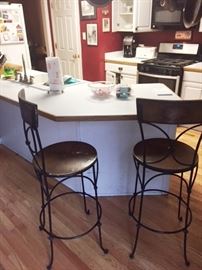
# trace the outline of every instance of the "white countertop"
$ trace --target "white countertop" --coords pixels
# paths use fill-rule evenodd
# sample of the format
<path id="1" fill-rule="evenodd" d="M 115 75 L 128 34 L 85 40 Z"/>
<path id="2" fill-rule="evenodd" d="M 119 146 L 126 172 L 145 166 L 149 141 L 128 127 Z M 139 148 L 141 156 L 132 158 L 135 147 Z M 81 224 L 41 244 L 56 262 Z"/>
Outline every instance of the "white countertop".
<path id="1" fill-rule="evenodd" d="M 202 73 L 202 62 L 197 62 L 199 63 L 195 63 L 185 67 L 184 68 L 185 71 L 199 72 Z"/>
<path id="2" fill-rule="evenodd" d="M 119 63 L 136 64 L 142 62 L 143 60 L 147 60 L 145 58 L 129 57 L 130 58 L 124 57 L 123 56 L 123 51 L 116 51 L 114 52 L 109 52 L 105 53 L 105 62 L 109 62 L 110 61 Z"/>
<path id="3" fill-rule="evenodd" d="M 136 84 L 132 86 L 131 95 L 128 100 L 123 100 L 117 99 L 115 91 L 108 97 L 104 99 L 96 97 L 88 86 L 88 82 L 82 82 L 73 86 L 66 86 L 63 94 L 49 94 L 45 91 L 34 86 L 28 86 L 18 83 L 8 81 L 0 80 L 0 99 L 2 99 L 12 103 L 18 103 L 18 92 L 23 88 L 25 89 L 26 97 L 28 100 L 37 104 L 41 115 L 56 121 L 72 121 L 77 120 L 81 121 L 100 120 L 130 120 L 136 118 L 136 98 L 139 97 L 162 99 L 179 99 L 178 96 L 163 84 Z"/>

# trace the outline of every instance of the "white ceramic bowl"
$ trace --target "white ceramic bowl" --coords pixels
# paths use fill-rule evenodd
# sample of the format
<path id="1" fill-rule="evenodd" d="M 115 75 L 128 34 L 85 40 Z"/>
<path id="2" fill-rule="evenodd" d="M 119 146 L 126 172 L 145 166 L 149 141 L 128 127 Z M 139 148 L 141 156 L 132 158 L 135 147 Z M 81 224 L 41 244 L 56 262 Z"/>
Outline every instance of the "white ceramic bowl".
<path id="1" fill-rule="evenodd" d="M 90 83 L 88 85 L 94 94 L 95 95 L 99 97 L 105 97 L 109 96 L 114 88 L 115 85 L 113 83 L 105 81 L 98 81 Z"/>

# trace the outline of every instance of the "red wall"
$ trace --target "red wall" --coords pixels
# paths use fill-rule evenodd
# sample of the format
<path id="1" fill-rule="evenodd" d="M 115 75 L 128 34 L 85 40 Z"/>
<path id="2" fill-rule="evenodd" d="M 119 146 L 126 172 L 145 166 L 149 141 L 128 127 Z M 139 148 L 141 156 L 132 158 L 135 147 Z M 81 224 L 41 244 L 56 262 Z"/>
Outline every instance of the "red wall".
<path id="1" fill-rule="evenodd" d="M 154 32 L 140 33 L 134 34 L 136 40 L 138 44 L 144 44 L 148 46 L 158 46 L 160 42 L 180 42 L 175 40 L 175 31 L 157 31 L 159 32 Z M 192 30 L 192 36 L 191 40 L 188 40 L 187 43 L 198 43 L 202 44 L 202 31 L 200 34 L 198 31 L 194 30 L 193 32 Z M 180 41 L 182 42 L 184 41 Z"/>
<path id="2" fill-rule="evenodd" d="M 111 5 L 102 8 L 102 7 L 97 8 L 97 18 L 93 20 L 81 20 L 80 24 L 81 30 L 81 42 L 82 48 L 83 70 L 83 79 L 91 81 L 105 80 L 104 61 L 104 53 L 111 51 L 122 50 L 122 35 L 119 33 L 106 32 L 102 32 L 102 18 L 110 18 L 110 26 L 111 24 Z M 87 45 L 87 41 L 82 39 L 82 32 L 86 32 L 86 23 L 97 23 L 98 29 L 98 46 L 91 46 Z M 102 13 L 102 9 L 110 11 L 106 15 Z"/>

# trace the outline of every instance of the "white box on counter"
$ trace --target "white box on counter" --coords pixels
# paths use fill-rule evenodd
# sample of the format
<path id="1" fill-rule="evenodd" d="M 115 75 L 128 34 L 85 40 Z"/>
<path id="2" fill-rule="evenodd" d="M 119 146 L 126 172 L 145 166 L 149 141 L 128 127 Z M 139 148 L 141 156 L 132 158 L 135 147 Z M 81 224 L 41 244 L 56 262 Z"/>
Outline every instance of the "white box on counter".
<path id="1" fill-rule="evenodd" d="M 139 58 L 143 58 L 148 59 L 155 58 L 157 54 L 157 48 L 155 47 L 145 46 L 141 46 L 143 47 L 137 47 L 136 50 L 136 57 Z"/>

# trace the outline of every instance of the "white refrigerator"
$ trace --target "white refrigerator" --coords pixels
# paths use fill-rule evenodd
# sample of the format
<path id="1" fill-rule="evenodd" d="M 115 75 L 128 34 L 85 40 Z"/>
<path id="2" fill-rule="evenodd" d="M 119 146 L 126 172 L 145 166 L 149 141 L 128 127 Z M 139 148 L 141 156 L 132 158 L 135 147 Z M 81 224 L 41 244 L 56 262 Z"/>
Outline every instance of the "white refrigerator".
<path id="1" fill-rule="evenodd" d="M 23 55 L 25 63 L 27 69 L 31 69 L 31 64 L 29 48 L 27 38 L 24 17 L 22 4 L 0 4 L 0 52 L 6 56 L 8 62 L 13 64 L 22 65 L 22 55 Z"/>

